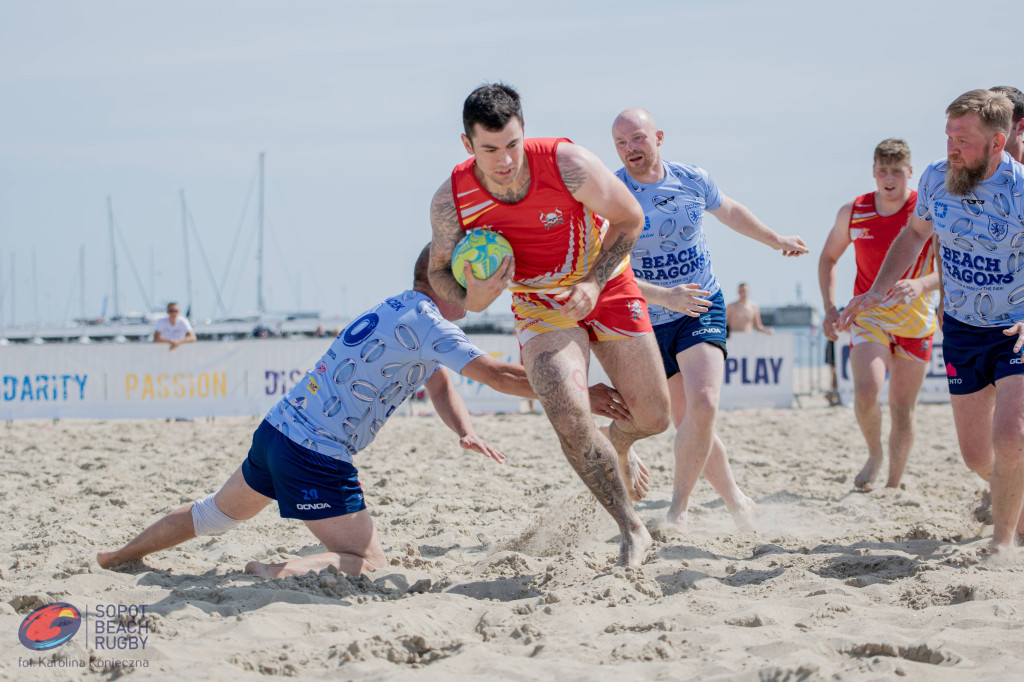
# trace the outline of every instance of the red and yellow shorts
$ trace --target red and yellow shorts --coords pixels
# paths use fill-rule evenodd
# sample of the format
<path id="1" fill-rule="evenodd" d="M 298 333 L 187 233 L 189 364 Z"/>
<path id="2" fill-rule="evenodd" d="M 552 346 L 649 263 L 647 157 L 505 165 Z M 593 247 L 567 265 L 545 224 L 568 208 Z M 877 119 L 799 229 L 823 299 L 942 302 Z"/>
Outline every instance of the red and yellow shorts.
<path id="1" fill-rule="evenodd" d="M 921 362 L 928 362 L 931 358 L 933 334 L 918 338 L 914 338 L 894 335 L 875 320 L 861 316 L 850 326 L 851 342 L 851 347 L 864 343 L 879 343 L 889 348 L 891 354 L 897 356 Z"/>
<path id="2" fill-rule="evenodd" d="M 649 317 L 647 304 L 640 291 L 631 269 L 626 268 L 623 272 L 609 280 L 602 291 L 594 308 L 588 316 L 580 321 L 572 320 L 561 315 L 562 302 L 554 299 L 551 294 L 528 293 L 513 293 L 512 309 L 515 317 L 516 333 L 521 348 L 535 336 L 549 332 L 579 328 L 586 329 L 590 341 L 607 341 L 638 337 L 653 332 Z"/>

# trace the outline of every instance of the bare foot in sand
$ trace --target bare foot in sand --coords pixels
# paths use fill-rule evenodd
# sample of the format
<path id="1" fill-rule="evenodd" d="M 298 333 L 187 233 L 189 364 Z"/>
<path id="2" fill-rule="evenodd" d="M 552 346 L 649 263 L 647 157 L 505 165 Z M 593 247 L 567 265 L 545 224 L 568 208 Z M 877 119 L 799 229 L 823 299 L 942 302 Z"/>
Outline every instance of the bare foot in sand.
<path id="1" fill-rule="evenodd" d="M 688 523 L 688 514 L 686 509 L 676 510 L 675 511 L 671 506 L 666 514 L 665 523 L 684 533 L 687 529 Z"/>
<path id="2" fill-rule="evenodd" d="M 637 455 L 633 447 L 630 447 L 624 455 L 616 449 L 619 471 L 631 500 L 635 502 L 643 499 L 650 490 L 650 472 Z M 599 427 L 599 431 L 611 442 L 609 425 Z"/>
<path id="3" fill-rule="evenodd" d="M 754 532 L 756 529 L 754 523 L 754 516 L 757 504 L 754 501 L 745 495 L 743 495 L 740 504 L 733 507 L 727 507 L 737 527 L 740 532 Z"/>
<path id="4" fill-rule="evenodd" d="M 245 573 L 255 575 L 267 579 L 277 578 L 277 565 L 263 563 L 255 561 L 249 561 L 244 568 Z"/>
<path id="5" fill-rule="evenodd" d="M 620 554 L 616 566 L 638 567 L 642 565 L 647 550 L 653 543 L 651 535 L 647 528 L 641 522 L 630 534 L 623 534 L 620 546 Z"/>
<path id="6" fill-rule="evenodd" d="M 107 569 L 125 562 L 118 559 L 118 551 L 114 550 L 112 551 L 101 551 L 97 553 L 96 559 L 99 566 L 105 569 Z"/>
<path id="7" fill-rule="evenodd" d="M 881 467 L 882 463 L 881 458 L 875 459 L 869 457 L 862 469 L 855 478 L 854 485 L 856 490 L 866 492 L 870 491 Z"/>
<path id="8" fill-rule="evenodd" d="M 1009 568 L 1017 565 L 1019 558 L 1019 552 L 1012 542 L 1008 544 L 996 544 L 992 542 L 987 546 L 987 551 L 989 555 L 988 565 L 997 568 Z"/>

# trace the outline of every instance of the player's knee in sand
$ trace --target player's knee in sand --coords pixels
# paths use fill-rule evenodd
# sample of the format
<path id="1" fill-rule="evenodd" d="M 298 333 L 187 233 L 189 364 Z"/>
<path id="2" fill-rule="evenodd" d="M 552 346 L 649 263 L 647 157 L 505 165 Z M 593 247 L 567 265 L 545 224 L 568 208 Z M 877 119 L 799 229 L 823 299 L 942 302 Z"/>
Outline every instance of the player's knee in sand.
<path id="1" fill-rule="evenodd" d="M 206 497 L 193 503 L 191 511 L 196 536 L 211 535 L 218 535 L 234 528 L 244 521 L 230 517 L 222 512 L 217 505 L 215 499 L 217 493 L 212 493 Z"/>

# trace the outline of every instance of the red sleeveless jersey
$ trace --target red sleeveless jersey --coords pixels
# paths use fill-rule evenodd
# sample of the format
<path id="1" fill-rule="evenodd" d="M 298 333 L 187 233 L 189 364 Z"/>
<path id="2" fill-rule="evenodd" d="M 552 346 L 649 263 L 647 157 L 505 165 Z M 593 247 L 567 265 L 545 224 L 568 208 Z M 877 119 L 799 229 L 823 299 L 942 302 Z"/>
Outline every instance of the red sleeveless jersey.
<path id="1" fill-rule="evenodd" d="M 897 213 L 889 216 L 881 216 L 877 213 L 874 192 L 857 197 L 854 202 L 849 227 L 849 233 L 855 249 L 857 269 L 854 292 L 855 296 L 863 294 L 870 289 L 892 244 L 900 232 L 907 224 L 916 203 L 917 191 L 911 191 L 909 198 Z M 902 279 L 917 279 L 932 272 L 931 245 L 930 240 L 924 246 L 913 266 L 903 275 Z"/>
<path id="2" fill-rule="evenodd" d="M 500 233 L 510 242 L 515 260 L 515 278 L 509 288 L 516 293 L 534 293 L 553 292 L 571 285 L 585 276 L 594 264 L 601 248 L 601 241 L 608 224 L 604 218 L 589 210 L 573 197 L 564 184 L 557 164 L 556 153 L 558 145 L 569 140 L 565 138 L 529 138 L 523 143 L 530 174 L 530 185 L 524 199 L 514 203 L 507 203 L 497 199 L 484 189 L 474 173 L 475 157 L 469 158 L 454 169 L 450 178 L 461 229 L 485 228 Z M 616 275 L 629 264 L 627 259 L 615 270 Z"/>

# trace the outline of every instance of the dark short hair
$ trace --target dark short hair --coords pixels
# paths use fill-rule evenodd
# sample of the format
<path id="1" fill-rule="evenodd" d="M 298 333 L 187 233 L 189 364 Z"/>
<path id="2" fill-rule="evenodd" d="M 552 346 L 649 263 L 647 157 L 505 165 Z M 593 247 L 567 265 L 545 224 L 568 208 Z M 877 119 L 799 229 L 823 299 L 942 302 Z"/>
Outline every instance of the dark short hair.
<path id="1" fill-rule="evenodd" d="M 429 242 L 421 251 L 415 263 L 414 267 L 413 290 L 422 291 L 425 286 L 429 287 L 429 261 L 431 244 Z"/>
<path id="2" fill-rule="evenodd" d="M 494 132 L 501 131 L 514 116 L 523 125 L 523 118 L 520 97 L 514 88 L 504 83 L 488 83 L 477 88 L 465 99 L 463 111 L 463 122 L 466 135 L 471 138 L 474 126 L 478 124 L 486 130 Z"/>
<path id="3" fill-rule="evenodd" d="M 991 91 L 1001 93 L 1007 96 L 1013 104 L 1012 122 L 1015 124 L 1024 117 L 1024 93 L 1017 87 L 1003 85 L 990 88 Z"/>

